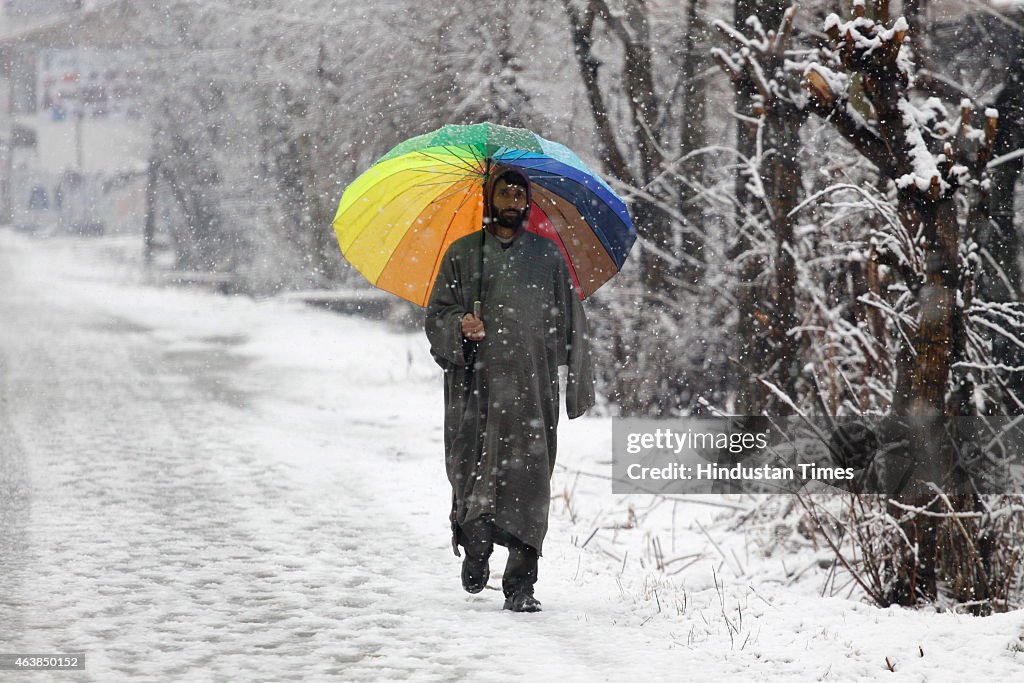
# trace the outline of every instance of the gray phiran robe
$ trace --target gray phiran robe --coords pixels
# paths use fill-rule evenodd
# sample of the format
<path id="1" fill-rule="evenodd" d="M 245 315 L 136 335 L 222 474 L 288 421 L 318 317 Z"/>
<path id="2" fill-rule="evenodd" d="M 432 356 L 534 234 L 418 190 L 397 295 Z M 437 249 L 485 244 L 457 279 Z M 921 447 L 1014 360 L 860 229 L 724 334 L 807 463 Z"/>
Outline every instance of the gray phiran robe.
<path id="1" fill-rule="evenodd" d="M 566 407 L 568 418 L 578 417 L 594 404 L 593 372 L 585 314 L 560 251 L 552 241 L 522 230 L 506 250 L 491 232 L 483 231 L 455 240 L 443 258 L 428 305 L 425 326 L 433 357 L 444 370 L 446 469 L 453 490 L 452 543 L 458 557 L 457 527 L 486 514 L 492 515 L 495 526 L 541 552 L 548 525 L 550 478 L 555 464 L 559 393 L 558 366 L 567 365 Z M 478 297 L 483 242 L 482 318 L 487 336 L 478 343 L 463 339 L 460 322 Z"/>

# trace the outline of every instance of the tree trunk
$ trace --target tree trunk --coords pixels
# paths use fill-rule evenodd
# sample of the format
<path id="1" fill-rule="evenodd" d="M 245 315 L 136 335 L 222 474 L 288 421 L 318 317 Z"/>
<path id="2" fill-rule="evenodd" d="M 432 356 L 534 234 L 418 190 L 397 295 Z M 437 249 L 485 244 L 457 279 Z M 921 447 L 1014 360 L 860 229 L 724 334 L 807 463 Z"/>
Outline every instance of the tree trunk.
<path id="1" fill-rule="evenodd" d="M 956 313 L 956 294 L 959 287 L 959 232 L 955 199 L 950 197 L 932 201 L 924 200 L 918 195 L 901 192 L 898 207 L 901 221 L 910 234 L 923 233 L 925 247 L 925 279 L 917 293 L 917 330 L 910 335 L 911 345 L 903 344 L 898 357 L 896 384 L 891 412 L 896 415 L 947 415 L 946 393 L 952 360 L 953 321 Z"/>
<path id="2" fill-rule="evenodd" d="M 740 229 L 732 250 L 734 256 L 745 255 L 738 272 L 738 310 L 736 358 L 740 367 L 736 378 L 737 394 L 735 412 L 739 415 L 759 415 L 766 410 L 778 407 L 758 378 L 767 376 L 774 364 L 775 349 L 772 342 L 783 338 L 793 314 L 793 271 L 791 259 L 783 246 L 791 240 L 792 226 L 788 213 L 796 204 L 800 173 L 796 158 L 799 147 L 799 124 L 792 128 L 785 115 L 766 116 L 763 146 L 766 162 L 758 170 L 765 187 L 766 198 L 773 203 L 774 222 L 769 220 L 764 203 L 750 193 L 747 187 L 750 178 L 741 173 L 736 179 L 735 193 L 741 213 L 736 222 Z M 751 122 L 760 116 L 754 109 L 755 88 L 750 82 L 736 83 L 735 105 L 738 116 L 736 146 L 743 158 L 752 159 L 757 156 L 757 123 Z M 748 17 L 755 16 L 763 27 L 779 28 L 788 3 L 777 0 L 736 0 L 734 7 L 734 23 L 741 32 Z M 746 231 L 753 222 L 772 222 L 775 240 L 776 268 L 770 289 L 763 281 L 765 261 L 751 253 L 752 244 Z M 783 310 L 785 315 L 777 320 L 785 329 L 775 326 L 772 319 Z M 796 360 L 788 348 L 780 351 L 790 354 L 788 361 Z M 766 310 L 769 300 L 774 304 L 770 315 Z"/>
<path id="3" fill-rule="evenodd" d="M 683 46 L 683 54 L 680 77 L 682 96 L 679 125 L 680 135 L 680 154 L 685 155 L 706 146 L 706 93 L 705 80 L 699 75 L 706 60 L 707 26 L 703 18 L 706 0 L 690 0 L 687 10 L 687 28 Z M 680 227 L 679 251 L 687 260 L 679 271 L 684 286 L 698 286 L 701 281 L 704 261 L 702 233 L 703 217 L 693 187 L 703 187 L 706 167 L 704 159 L 695 157 L 680 166 L 677 172 L 690 183 L 677 183 L 681 215 L 686 218 L 686 223 Z"/>
<path id="4" fill-rule="evenodd" d="M 991 230 L 978 237 L 997 267 L 986 264 L 986 272 L 981 284 L 982 290 L 988 300 L 1000 302 L 1019 301 L 1022 293 L 1022 281 L 1019 261 L 1021 254 L 1020 239 L 1015 221 L 1015 188 L 1024 169 L 1024 156 L 1001 162 L 990 171 L 989 210 L 993 222 Z M 994 104 L 999 114 L 999 124 L 993 148 L 993 156 L 997 158 L 1024 148 L 1024 48 L 1018 46 L 1015 58 L 1011 61 L 1007 79 Z M 996 361 L 1011 367 L 1024 366 L 1024 355 L 1019 348 L 1000 335 L 994 339 Z M 1017 372 L 1009 374 L 1008 385 L 1017 395 L 1024 396 L 1024 373 Z M 1016 405 L 1005 408 L 1017 412 Z"/>

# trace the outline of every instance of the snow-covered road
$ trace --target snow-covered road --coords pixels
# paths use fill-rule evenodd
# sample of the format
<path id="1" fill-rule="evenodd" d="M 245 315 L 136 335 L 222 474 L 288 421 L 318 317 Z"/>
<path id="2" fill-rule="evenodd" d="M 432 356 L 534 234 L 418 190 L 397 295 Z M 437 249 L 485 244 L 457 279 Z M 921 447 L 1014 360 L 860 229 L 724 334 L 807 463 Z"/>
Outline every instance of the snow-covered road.
<path id="1" fill-rule="evenodd" d="M 587 486 L 560 474 L 554 493 L 573 485 L 575 494 L 556 504 L 537 593 L 546 611 L 532 616 L 502 612 L 499 585 L 503 550 L 494 553 L 491 589 L 473 597 L 462 592 L 446 529 L 449 495 L 442 464 L 440 375 L 429 359 L 422 336 L 278 301 L 259 301 L 147 286 L 125 241 L 31 240 L 0 228 L 0 652 L 83 652 L 86 671 L 23 674 L 18 680 L 492 680 L 858 680 L 882 674 L 886 655 L 897 661 L 902 680 L 957 680 L 960 673 L 985 671 L 974 658 L 982 656 L 996 677 L 1019 670 L 1020 615 L 1000 615 L 987 620 L 876 608 L 795 588 L 767 588 L 756 561 L 747 558 L 725 588 L 720 557 L 671 578 L 653 574 L 636 550 L 649 540 L 640 530 L 596 530 L 621 503 L 600 480 Z M 609 421 L 586 418 L 562 424 L 560 462 L 594 471 L 608 458 Z M 678 555 L 713 556 L 702 535 L 680 531 Z"/>
<path id="2" fill-rule="evenodd" d="M 305 679 L 333 674 L 344 680 L 510 680 L 539 672 L 594 680 L 621 666 L 629 632 L 616 634 L 619 647 L 584 633 L 585 617 L 570 597 L 538 591 L 549 611 L 537 616 L 502 613 L 500 590 L 469 597 L 462 592 L 445 530 L 448 493 L 441 464 L 440 383 L 432 369 L 410 358 L 423 355 L 417 335 L 381 334 L 379 325 L 313 312 L 292 305 L 233 300 L 212 295 L 120 286 L 118 274 L 95 269 L 93 244 L 34 243 L 6 234 L 0 252 L 0 443 L 3 454 L 0 505 L 0 650 L 7 652 L 85 652 L 88 679 Z"/>

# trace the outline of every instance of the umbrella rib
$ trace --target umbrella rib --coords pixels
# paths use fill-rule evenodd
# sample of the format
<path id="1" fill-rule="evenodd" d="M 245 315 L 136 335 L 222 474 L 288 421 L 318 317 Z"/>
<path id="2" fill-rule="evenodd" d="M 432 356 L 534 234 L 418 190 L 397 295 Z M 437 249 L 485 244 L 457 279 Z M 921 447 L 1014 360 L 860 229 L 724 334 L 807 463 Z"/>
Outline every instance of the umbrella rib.
<path id="1" fill-rule="evenodd" d="M 421 150 L 418 153 L 439 163 L 462 169 L 470 173 L 474 173 L 478 171 L 467 163 L 453 163 L 449 160 L 445 160 Z M 452 155 L 461 162 L 467 161 L 462 157 L 456 154 Z M 443 149 L 448 149 L 447 147 L 443 147 Z"/>
<path id="2" fill-rule="evenodd" d="M 516 162 L 521 160 L 527 156 L 534 153 L 527 150 L 510 150 L 511 154 L 519 153 L 519 157 L 511 156 L 506 161 L 512 162 Z"/>
<path id="3" fill-rule="evenodd" d="M 467 192 L 460 203 L 458 207 L 453 213 L 440 243 L 442 247 L 447 240 L 450 231 L 456 217 L 465 205 L 472 193 Z M 445 254 L 441 249 L 438 249 L 438 253 L 433 266 L 432 273 L 437 271 L 439 262 Z M 433 283 L 428 281 L 427 286 L 429 291 Z"/>
<path id="4" fill-rule="evenodd" d="M 471 146 L 468 146 L 464 149 L 468 149 L 468 150 L 472 156 L 472 160 L 476 162 L 482 162 L 484 157 L 477 155 L 475 147 Z M 446 145 L 442 148 L 451 153 L 455 156 L 461 158 L 456 152 L 462 150 Z M 480 170 L 475 168 L 474 170 Z"/>
<path id="5" fill-rule="evenodd" d="M 535 175 L 527 175 L 533 180 L 547 179 L 571 182 L 581 188 L 600 197 L 597 191 L 597 188 L 589 186 L 586 182 L 581 182 L 569 176 L 555 172 L 545 173 L 542 172 Z M 621 199 L 604 184 L 595 175 L 575 169 L 581 173 L 586 177 L 597 183 L 598 187 L 602 188 L 606 191 L 614 198 L 624 205 Z M 540 160 L 540 164 L 553 163 L 564 164 L 556 159 L 547 157 Z M 609 201 L 602 199 L 602 203 L 612 209 L 612 205 Z M 628 229 L 630 226 L 623 221 L 620 215 L 619 219 Z M 538 168 L 532 165 L 528 170 L 533 171 Z M 558 194 L 553 188 L 548 188 L 552 191 Z M 613 209 L 613 213 L 619 213 Z M 632 231 L 635 232 L 635 226 Z"/>
<path id="6" fill-rule="evenodd" d="M 572 204 L 591 228 L 611 257 L 617 268 L 621 267 L 612 254 L 613 241 L 609 239 L 607 231 L 599 225 L 589 207 L 581 207 L 568 198 L 559 193 L 555 188 L 542 186 L 547 191 Z M 615 210 L 606 202 L 601 200 L 602 204 L 607 207 L 616 222 L 626 228 L 627 234 L 632 233 L 635 241 L 636 233 L 635 228 L 624 222 Z M 571 183 L 595 195 L 593 189 L 572 178 L 557 175 L 549 177 Z M 628 252 L 628 246 L 625 251 Z"/>
<path id="7" fill-rule="evenodd" d="M 538 165 L 531 168 L 537 168 L 542 165 L 554 163 L 568 166 L 591 177 L 600 184 L 610 191 L 611 189 L 600 177 L 597 173 L 590 169 L 576 156 L 576 160 L 582 166 L 577 166 L 576 163 L 554 157 L 549 154 L 542 153 L 537 157 Z"/>
<path id="8" fill-rule="evenodd" d="M 552 158 L 545 155 L 537 158 L 537 162 L 538 162 L 536 166 L 531 166 L 531 169 L 535 169 L 540 167 L 540 166 L 552 163 L 557 163 L 565 165 L 564 162 Z M 525 158 L 530 153 L 525 153 L 522 155 L 513 161 L 520 161 Z"/>
<path id="9" fill-rule="evenodd" d="M 461 163 L 454 163 L 450 160 L 443 159 L 437 156 L 421 150 L 418 153 L 432 160 L 445 165 L 457 168 L 459 168 L 468 172 L 472 170 L 468 165 L 464 165 Z M 463 159 L 456 155 L 452 155 L 462 163 Z"/>
<path id="10" fill-rule="evenodd" d="M 471 178 L 468 174 L 456 177 L 450 180 L 417 183 L 416 187 L 445 186 L 459 183 Z"/>
<path id="11" fill-rule="evenodd" d="M 448 199 L 463 191 L 469 188 L 459 188 L 457 187 L 449 193 L 445 195 L 436 198 L 430 202 L 432 204 L 439 203 Z M 460 185 L 462 181 L 460 181 L 453 184 L 453 185 Z M 461 209 L 461 206 L 458 208 Z"/>
<path id="12" fill-rule="evenodd" d="M 544 215 L 548 222 L 565 255 L 565 261 L 572 277 L 578 285 L 580 293 L 583 294 L 583 285 L 580 279 L 575 265 L 572 259 L 572 255 L 566 245 L 563 237 L 555 223 L 551 219 L 548 213 L 542 208 L 538 206 L 538 210 Z M 558 212 L 560 218 L 564 224 L 569 224 L 568 218 L 557 205 L 553 204 L 552 208 Z"/>
<path id="13" fill-rule="evenodd" d="M 412 172 L 441 175 L 447 175 L 459 177 L 466 177 L 474 174 L 466 172 L 462 173 L 454 171 L 443 171 L 430 168 L 412 168 L 407 170 Z"/>
<path id="14" fill-rule="evenodd" d="M 440 243 L 443 246 L 450 231 L 455 218 L 465 205 L 467 201 L 472 193 L 466 192 L 462 200 L 452 214 Z M 381 271 L 384 272 L 389 267 L 397 252 L 396 248 L 391 254 Z M 436 270 L 439 262 L 444 255 L 439 248 L 438 254 L 434 261 L 432 273 Z M 428 289 L 433 285 L 428 279 L 427 286 Z"/>
<path id="15" fill-rule="evenodd" d="M 359 195 L 353 198 L 352 203 L 369 193 L 373 188 L 383 183 L 391 182 L 396 175 L 407 173 L 420 173 L 442 175 L 449 175 L 454 179 L 450 182 L 457 182 L 469 174 L 453 171 L 449 171 L 435 170 L 436 167 L 411 168 L 399 166 L 401 167 L 390 168 L 382 175 L 374 180 L 372 183 L 363 188 Z M 431 160 L 445 166 L 459 168 L 451 164 L 444 161 L 431 158 Z"/>

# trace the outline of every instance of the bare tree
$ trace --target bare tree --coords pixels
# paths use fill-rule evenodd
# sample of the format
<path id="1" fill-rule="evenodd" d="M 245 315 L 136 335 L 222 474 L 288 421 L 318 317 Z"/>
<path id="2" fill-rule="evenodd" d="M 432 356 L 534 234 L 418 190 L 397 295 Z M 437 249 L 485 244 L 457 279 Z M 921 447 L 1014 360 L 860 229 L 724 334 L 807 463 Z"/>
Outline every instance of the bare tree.
<path id="1" fill-rule="evenodd" d="M 901 347 L 892 409 L 895 414 L 948 414 L 947 393 L 957 336 L 964 323 L 964 307 L 970 305 L 960 247 L 971 235 L 962 235 L 958 221 L 957 193 L 966 188 L 981 188 L 995 133 L 996 111 L 988 110 L 980 131 L 972 125 L 973 108 L 968 102 L 962 106 L 959 121 L 949 121 L 939 100 L 930 99 L 920 108 L 912 103 L 909 92 L 914 67 L 902 50 L 908 27 L 903 18 L 889 24 L 865 17 L 862 4 L 855 6 L 855 19 L 845 22 L 831 14 L 825 27 L 834 45 L 823 52 L 824 60 L 806 67 L 804 84 L 810 95 L 808 107 L 827 121 L 896 186 L 898 214 L 903 229 L 919 248 L 919 271 L 906 268 L 915 264 L 900 261 L 894 253 L 880 252 L 879 257 L 902 273 L 918 314 Z M 852 75 L 860 76 L 873 116 L 869 122 L 851 106 L 847 91 Z"/>
<path id="2" fill-rule="evenodd" d="M 787 84 L 794 77 L 785 70 L 786 53 L 793 26 L 795 7 L 783 13 L 781 2 L 736 2 L 736 22 L 754 34 L 752 38 L 720 21 L 715 27 L 725 35 L 734 50 L 713 49 L 712 54 L 736 89 L 738 153 L 749 162 L 738 177 L 736 190 L 739 231 L 732 255 L 740 263 L 738 285 L 739 314 L 735 362 L 741 369 L 735 410 L 741 415 L 786 414 L 789 406 L 766 389 L 766 379 L 788 396 L 794 396 L 798 357 L 795 308 L 796 271 L 793 256 L 794 212 L 802 197 L 802 171 L 798 157 L 801 145 L 800 131 L 807 115 Z M 756 249 L 750 234 L 763 226 L 774 241 L 769 255 Z M 766 31 L 762 19 L 769 23 Z"/>
<path id="3" fill-rule="evenodd" d="M 681 295 L 698 298 L 704 274 L 705 242 L 699 195 L 705 169 L 697 152 L 705 143 L 705 75 L 700 72 L 706 58 L 706 33 L 702 7 L 705 0 L 693 0 L 672 16 L 677 23 L 657 22 L 652 5 L 645 0 L 625 0 L 616 4 L 602 0 L 562 0 L 580 79 L 588 103 L 599 154 L 605 167 L 631 203 L 631 211 L 640 236 L 638 282 L 629 308 L 643 307 L 646 320 L 642 326 L 621 325 L 614 336 L 617 364 L 630 366 L 628 378 L 634 389 L 618 391 L 621 407 L 628 412 L 668 412 L 693 403 L 700 392 L 692 385 L 694 377 L 680 360 Z"/>

